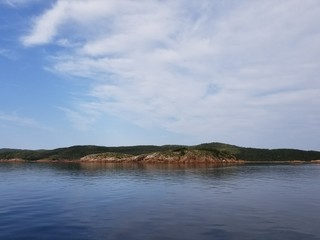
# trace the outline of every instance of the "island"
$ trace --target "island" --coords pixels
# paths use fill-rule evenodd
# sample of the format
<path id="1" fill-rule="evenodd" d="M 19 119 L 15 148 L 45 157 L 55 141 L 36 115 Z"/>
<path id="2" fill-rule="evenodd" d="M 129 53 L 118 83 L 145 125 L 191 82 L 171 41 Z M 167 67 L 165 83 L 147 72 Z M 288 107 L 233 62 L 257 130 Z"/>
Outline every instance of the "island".
<path id="1" fill-rule="evenodd" d="M 309 151 L 293 149 L 270 149 L 248 148 L 222 143 L 213 142 L 190 146 L 180 145 L 166 145 L 160 146 L 150 145 L 128 146 L 111 147 L 87 145 L 66 147 L 67 148 L 59 148 L 51 150 L 34 150 L 12 149 L 0 149 L 0 162 L 94 162 L 127 163 L 161 163 L 165 164 L 172 163 L 185 163 L 187 164 L 194 163 L 234 164 L 253 163 L 280 163 L 284 162 L 297 163 L 320 163 L 320 151 Z"/>

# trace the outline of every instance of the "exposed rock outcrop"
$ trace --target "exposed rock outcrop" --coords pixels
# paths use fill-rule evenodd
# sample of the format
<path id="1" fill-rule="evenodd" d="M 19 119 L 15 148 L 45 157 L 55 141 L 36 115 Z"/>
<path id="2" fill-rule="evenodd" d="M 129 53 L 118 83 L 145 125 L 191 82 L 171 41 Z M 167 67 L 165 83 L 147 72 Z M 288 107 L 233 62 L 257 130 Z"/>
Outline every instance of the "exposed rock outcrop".
<path id="1" fill-rule="evenodd" d="M 229 163 L 238 163 L 242 162 L 231 155 L 220 152 L 214 152 L 198 150 L 182 149 L 174 150 L 161 152 L 157 152 L 149 154 L 138 155 L 138 156 L 124 154 L 112 153 L 108 153 L 96 154 L 88 155 L 80 159 L 81 162 L 99 162 L 122 163 L 184 163 L 222 163 L 220 164 Z"/>

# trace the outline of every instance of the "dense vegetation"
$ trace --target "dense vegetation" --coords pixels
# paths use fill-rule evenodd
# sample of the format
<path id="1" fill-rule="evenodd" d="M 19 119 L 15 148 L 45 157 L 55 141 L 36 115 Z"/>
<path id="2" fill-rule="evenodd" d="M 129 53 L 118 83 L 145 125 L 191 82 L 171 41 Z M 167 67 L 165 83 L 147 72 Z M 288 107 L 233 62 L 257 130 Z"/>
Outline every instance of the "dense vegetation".
<path id="1" fill-rule="evenodd" d="M 58 160 L 75 160 L 87 155 L 92 154 L 110 152 L 121 153 L 126 154 L 137 155 L 161 151 L 169 150 L 178 148 L 175 145 L 157 146 L 150 145 L 146 146 L 132 146 L 112 147 L 94 146 L 87 145 L 83 146 L 75 146 L 64 148 L 60 148 L 52 150 L 30 150 L 8 149 L 0 149 L 0 159 L 12 159 L 14 158 L 28 160 L 37 160 L 41 159 Z"/>
<path id="2" fill-rule="evenodd" d="M 155 152 L 174 151 L 183 151 L 183 149 L 198 150 L 203 150 L 208 151 L 217 156 L 229 156 L 233 158 L 251 161 L 281 161 L 300 160 L 307 161 L 320 159 L 320 152 L 314 151 L 305 151 L 293 149 L 274 149 L 272 150 L 266 149 L 246 148 L 220 143 L 208 143 L 192 146 L 172 145 L 156 146 L 152 145 L 111 147 L 95 146 L 75 146 L 64 148 L 60 148 L 52 150 L 29 150 L 7 149 L 0 149 L 0 159 L 12 159 L 37 160 L 43 159 L 56 160 L 75 160 L 90 154 L 104 153 L 109 152 L 134 155 L 146 154 Z"/>
<path id="3" fill-rule="evenodd" d="M 298 160 L 307 161 L 316 160 L 320 160 L 320 152 L 316 151 L 307 151 L 292 149 L 267 149 L 247 148 L 231 145 L 220 143 L 208 143 L 206 144 L 201 144 L 193 147 L 199 149 L 211 151 L 209 150 L 217 150 L 231 154 L 239 159 L 250 161 L 285 161 Z"/>

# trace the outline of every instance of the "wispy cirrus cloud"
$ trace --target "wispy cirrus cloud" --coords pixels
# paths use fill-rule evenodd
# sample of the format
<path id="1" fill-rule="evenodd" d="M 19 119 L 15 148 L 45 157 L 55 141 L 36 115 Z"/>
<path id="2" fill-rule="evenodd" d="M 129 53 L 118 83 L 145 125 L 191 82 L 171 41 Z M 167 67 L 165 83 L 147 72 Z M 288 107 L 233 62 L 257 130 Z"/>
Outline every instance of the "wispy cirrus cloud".
<path id="1" fill-rule="evenodd" d="M 14 51 L 10 49 L 1 49 L 0 47 L 0 57 L 4 57 L 10 60 L 14 60 L 18 59 L 18 54 Z"/>
<path id="2" fill-rule="evenodd" d="M 7 124 L 10 124 L 18 126 L 38 127 L 40 126 L 39 122 L 31 118 L 19 116 L 18 114 L 14 113 L 8 113 L 0 112 L 0 122 Z"/>
<path id="3" fill-rule="evenodd" d="M 58 107 L 58 109 L 59 109 L 65 113 L 69 120 L 73 122 L 75 124 L 75 128 L 80 129 L 78 130 L 84 131 L 88 130 L 96 121 L 99 117 L 99 111 L 92 109 L 94 110 L 89 110 L 89 107 L 85 106 L 81 106 L 76 109 L 65 108 L 63 107 Z"/>
<path id="4" fill-rule="evenodd" d="M 4 4 L 8 5 L 12 7 L 16 7 L 23 6 L 29 4 L 31 4 L 42 1 L 40 0 L 3 0 L 0 4 Z"/>
<path id="5" fill-rule="evenodd" d="M 30 47 L 39 45 L 52 44 L 64 46 L 64 50 L 52 53 L 52 62 L 51 71 L 89 79 L 87 94 L 92 100 L 77 103 L 74 109 L 66 111 L 69 115 L 81 106 L 81 111 L 98 112 L 101 118 L 104 112 L 123 118 L 142 126 L 159 126 L 173 132 L 188 133 L 192 136 L 201 136 L 205 139 L 213 138 L 226 141 L 232 137 L 236 143 L 247 138 L 251 145 L 253 141 L 272 141 L 276 132 L 293 137 L 312 132 L 314 137 L 320 133 L 320 129 L 316 123 L 320 117 L 320 102 L 316 100 L 320 93 L 320 84 L 318 77 L 320 66 L 320 50 L 318 46 L 320 39 L 320 31 L 317 23 L 320 18 L 320 2 L 315 0 L 300 1 L 296 0 L 280 1 L 189 1 L 185 0 L 171 1 L 132 1 L 74 0 L 66 1 L 58 0 L 52 7 L 34 19 L 33 26 L 29 33 L 21 39 L 23 44 Z M 91 124 L 95 121 L 87 121 Z"/>

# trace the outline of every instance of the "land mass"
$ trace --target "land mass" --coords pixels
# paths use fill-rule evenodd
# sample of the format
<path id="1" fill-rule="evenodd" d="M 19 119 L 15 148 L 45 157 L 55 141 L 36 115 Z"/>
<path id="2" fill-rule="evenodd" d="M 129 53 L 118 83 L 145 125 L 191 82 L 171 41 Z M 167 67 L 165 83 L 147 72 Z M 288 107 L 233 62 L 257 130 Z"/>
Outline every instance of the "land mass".
<path id="1" fill-rule="evenodd" d="M 130 146 L 110 147 L 86 145 L 80 146 L 75 146 L 50 150 L 33 150 L 11 149 L 0 149 L 0 162 L 12 161 L 31 162 L 63 162 L 67 161 L 82 162 L 101 162 L 124 163 L 130 162 L 135 163 L 222 163 L 267 162 L 309 162 L 320 163 L 320 151 L 308 151 L 293 149 L 269 149 L 247 148 L 221 143 L 214 142 L 212 143 L 206 143 L 192 146 L 178 145 L 168 145 L 158 146 L 150 145 Z"/>

